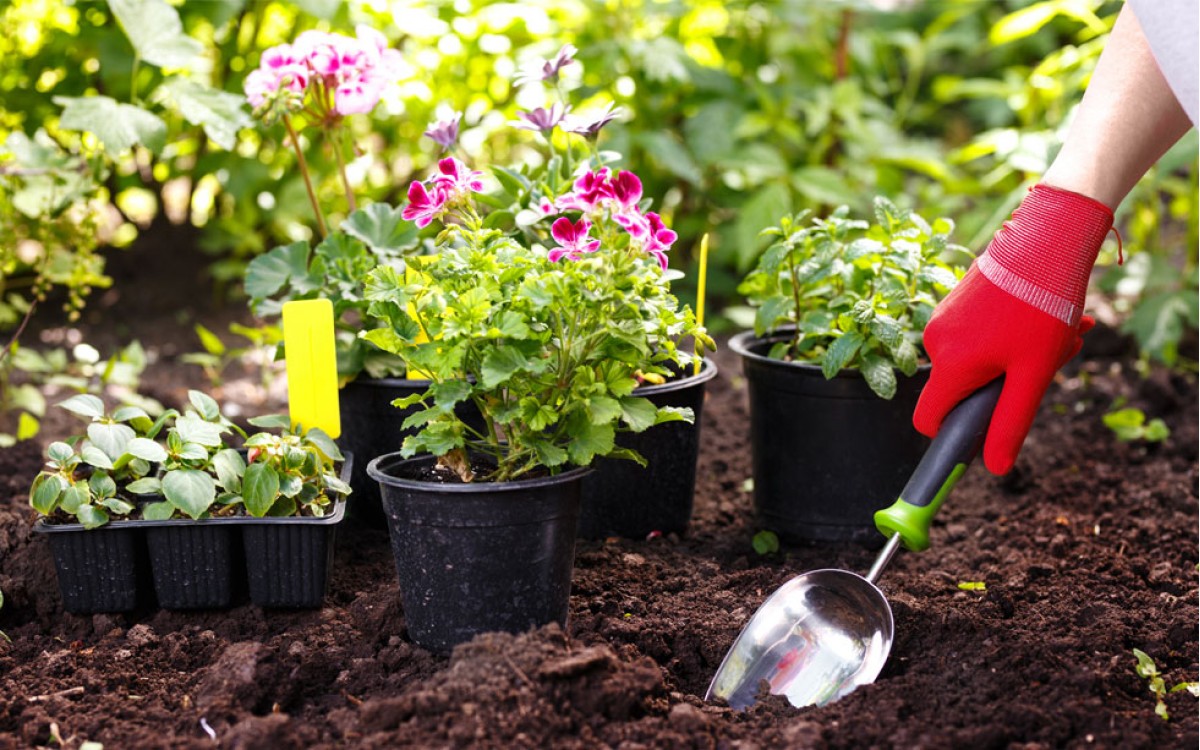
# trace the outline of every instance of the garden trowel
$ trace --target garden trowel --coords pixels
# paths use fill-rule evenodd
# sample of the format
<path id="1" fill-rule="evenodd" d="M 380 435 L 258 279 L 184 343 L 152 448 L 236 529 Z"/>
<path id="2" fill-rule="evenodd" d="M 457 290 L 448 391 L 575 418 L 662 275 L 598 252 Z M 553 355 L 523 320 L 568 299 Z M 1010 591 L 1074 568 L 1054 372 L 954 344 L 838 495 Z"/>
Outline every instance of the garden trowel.
<path id="1" fill-rule="evenodd" d="M 887 600 L 875 583 L 901 544 L 915 552 L 928 548 L 930 523 L 956 482 L 979 453 L 1004 382 L 999 378 L 962 401 L 947 417 L 895 504 L 874 514 L 876 526 L 889 539 L 865 577 L 838 568 L 813 571 L 795 577 L 776 590 L 756 612 L 732 646 L 709 686 L 705 700 L 721 698 L 737 711 L 755 704 L 763 682 L 770 694 L 785 696 L 793 706 L 825 705 L 876 679 L 888 657 L 893 639 L 893 615 Z"/>
<path id="2" fill-rule="evenodd" d="M 299 426 L 305 429 L 319 428 L 333 438 L 340 436 L 340 419 L 333 309 L 331 302 L 327 298 L 286 302 L 282 310 L 285 357 L 288 380 L 289 413 L 293 428 Z"/>

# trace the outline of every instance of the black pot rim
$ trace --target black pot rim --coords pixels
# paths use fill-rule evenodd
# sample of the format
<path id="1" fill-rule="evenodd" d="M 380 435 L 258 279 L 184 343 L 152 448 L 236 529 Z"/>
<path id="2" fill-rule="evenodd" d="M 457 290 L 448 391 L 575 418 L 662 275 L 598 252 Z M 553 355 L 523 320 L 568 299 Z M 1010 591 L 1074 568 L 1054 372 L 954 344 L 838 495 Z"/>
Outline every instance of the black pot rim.
<path id="1" fill-rule="evenodd" d="M 342 389 L 351 384 L 363 387 L 386 388 L 392 389 L 396 388 L 409 387 L 428 389 L 433 381 L 429 379 L 411 379 L 400 377 L 375 378 L 361 375 L 353 378 L 341 386 Z"/>
<path id="2" fill-rule="evenodd" d="M 641 397 L 647 397 L 682 390 L 705 383 L 714 378 L 718 373 L 718 366 L 709 358 L 705 356 L 700 372 L 681 378 L 673 379 L 661 384 L 638 386 L 631 395 Z"/>
<path id="3" fill-rule="evenodd" d="M 752 351 L 751 347 L 762 344 L 775 343 L 790 335 L 791 328 L 782 328 L 770 332 L 760 337 L 752 330 L 743 331 L 730 339 L 728 343 L 729 348 L 746 360 L 750 360 L 765 366 L 802 372 L 807 375 L 814 375 L 824 377 L 822 368 L 818 365 L 802 362 L 791 362 L 780 360 Z M 834 378 L 863 379 L 861 371 L 856 368 L 842 368 Z M 932 366 L 929 362 L 918 366 L 918 373 L 928 373 Z"/>
<path id="4" fill-rule="evenodd" d="M 437 457 L 427 454 L 404 458 L 400 452 L 393 452 L 378 456 L 367 465 L 366 469 L 369 476 L 376 481 L 392 487 L 429 492 L 441 492 L 458 495 L 475 494 L 490 494 L 522 490 L 567 483 L 582 478 L 594 470 L 590 467 L 578 467 L 556 475 L 502 482 L 479 482 L 455 484 L 447 484 L 406 479 L 392 475 L 386 472 L 400 465 L 409 465 L 434 461 Z"/>

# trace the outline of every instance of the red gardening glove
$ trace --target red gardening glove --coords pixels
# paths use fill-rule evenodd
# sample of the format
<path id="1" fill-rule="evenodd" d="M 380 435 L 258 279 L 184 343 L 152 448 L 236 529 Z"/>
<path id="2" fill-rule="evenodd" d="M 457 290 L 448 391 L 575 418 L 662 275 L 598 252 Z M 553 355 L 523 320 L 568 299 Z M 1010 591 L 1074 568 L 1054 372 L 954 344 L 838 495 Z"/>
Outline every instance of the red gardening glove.
<path id="1" fill-rule="evenodd" d="M 933 364 L 930 380 L 922 392 L 912 421 L 918 432 L 934 437 L 946 415 L 966 396 L 1003 374 L 1005 384 L 990 424 L 983 451 L 984 465 L 996 476 L 1010 471 L 1055 372 L 1079 351 L 1083 336 L 1095 323 L 1082 313 L 1088 278 L 1102 242 L 1112 226 L 1112 211 L 1102 204 L 1080 194 L 1036 184 L 953 292 L 938 306 L 924 333 L 924 346 Z"/>

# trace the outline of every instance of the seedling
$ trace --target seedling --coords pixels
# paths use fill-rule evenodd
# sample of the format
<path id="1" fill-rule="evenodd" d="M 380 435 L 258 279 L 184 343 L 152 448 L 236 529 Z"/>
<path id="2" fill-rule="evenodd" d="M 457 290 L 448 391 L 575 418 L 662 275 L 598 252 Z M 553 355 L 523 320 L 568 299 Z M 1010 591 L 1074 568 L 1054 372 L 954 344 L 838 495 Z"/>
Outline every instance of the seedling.
<path id="1" fill-rule="evenodd" d="M 1124 408 L 1108 412 L 1102 418 L 1105 425 L 1114 433 L 1118 440 L 1125 442 L 1140 440 L 1150 443 L 1165 441 L 1170 435 L 1170 431 L 1161 418 L 1154 418 L 1147 422 L 1146 416 L 1142 410 L 1135 408 Z"/>
<path id="2" fill-rule="evenodd" d="M 902 211 L 884 198 L 875 198 L 875 224 L 851 218 L 845 205 L 826 218 L 811 218 L 808 211 L 783 219 L 779 226 L 763 230 L 763 234 L 776 238 L 738 289 L 756 309 L 754 328 L 758 336 L 791 326 L 791 335 L 770 350 L 771 358 L 819 363 L 826 378 L 832 378 L 844 368 L 860 369 L 871 389 L 885 400 L 894 397 L 897 385 L 894 368 L 911 377 L 919 366 L 921 335 L 939 298 L 953 289 L 964 270 L 958 260 L 970 259 L 970 251 L 949 241 L 954 224 L 944 217 L 930 223 L 914 212 Z"/>
<path id="3" fill-rule="evenodd" d="M 985 592 L 987 589 L 986 583 L 981 581 L 965 581 L 957 583 L 957 589 L 965 591 L 972 591 Z"/>
<path id="4" fill-rule="evenodd" d="M 1140 649 L 1134 648 L 1133 653 L 1137 660 L 1135 669 L 1138 675 L 1147 680 L 1149 689 L 1156 699 L 1155 713 L 1164 720 L 1169 720 L 1168 710 L 1164 698 L 1169 693 L 1181 692 L 1185 690 L 1194 696 L 1200 696 L 1200 683 L 1194 682 L 1180 682 L 1168 690 L 1154 660 Z"/>
<path id="5" fill-rule="evenodd" d="M 773 532 L 769 530 L 762 530 L 755 534 L 752 540 L 752 546 L 756 553 L 762 556 L 770 555 L 779 551 L 780 547 L 779 541 L 777 535 Z"/>
<path id="6" fill-rule="evenodd" d="M 229 346 L 211 330 L 198 323 L 194 328 L 204 351 L 184 354 L 181 358 L 184 362 L 200 366 L 211 384 L 215 387 L 223 382 L 225 370 L 233 363 L 253 355 L 257 356 L 259 366 L 260 388 L 265 392 L 270 385 L 276 349 L 282 338 L 282 331 L 278 326 L 262 325 L 254 328 L 232 322 L 229 327 L 229 332 L 247 341 L 245 346 Z"/>

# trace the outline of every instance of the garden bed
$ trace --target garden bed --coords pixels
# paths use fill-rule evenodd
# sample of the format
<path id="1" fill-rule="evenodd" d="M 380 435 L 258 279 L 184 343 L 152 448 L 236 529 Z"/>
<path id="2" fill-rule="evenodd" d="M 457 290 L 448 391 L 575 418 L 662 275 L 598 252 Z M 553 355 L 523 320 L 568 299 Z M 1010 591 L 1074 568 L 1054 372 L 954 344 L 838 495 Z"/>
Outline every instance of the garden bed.
<path id="1" fill-rule="evenodd" d="M 1169 686 L 1197 676 L 1197 399 L 1194 379 L 1158 370 L 1145 380 L 1097 353 L 1053 387 L 1014 473 L 998 481 L 976 466 L 956 489 L 933 532 L 933 550 L 899 555 L 881 581 L 896 614 L 896 642 L 879 681 L 828 707 L 798 711 L 774 698 L 741 715 L 701 701 L 709 680 L 737 632 L 769 592 L 798 572 L 820 566 L 865 570 L 873 554 L 850 547 L 794 548 L 765 559 L 753 552 L 746 394 L 735 357 L 724 351 L 717 358 L 723 373 L 708 386 L 693 526 L 687 536 L 578 544 L 569 628 L 553 626 L 521 636 L 483 635 L 443 659 L 408 643 L 391 554 L 383 534 L 340 545 L 325 608 L 312 612 L 265 611 L 247 604 L 227 612 L 138 611 L 127 616 L 80 617 L 62 613 L 47 544 L 34 536 L 26 491 L 40 464 L 40 445 L 23 444 L 0 453 L 0 587 L 7 597 L 0 624 L 13 643 L 0 642 L 0 748 L 50 745 L 55 732 L 72 748 L 90 739 L 110 747 L 215 747 L 206 726 L 222 747 L 824 747 L 1196 747 L 1197 703 L 1187 692 L 1169 696 L 1170 722 L 1155 716 L 1155 700 L 1134 669 L 1133 647 L 1154 657 Z M 1118 443 L 1099 420 L 1118 395 L 1169 423 L 1172 438 L 1162 446 Z M 987 591 L 960 591 L 959 582 L 984 582 Z"/>

